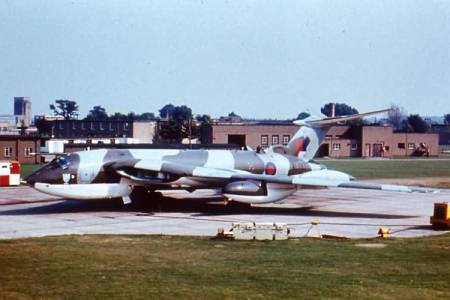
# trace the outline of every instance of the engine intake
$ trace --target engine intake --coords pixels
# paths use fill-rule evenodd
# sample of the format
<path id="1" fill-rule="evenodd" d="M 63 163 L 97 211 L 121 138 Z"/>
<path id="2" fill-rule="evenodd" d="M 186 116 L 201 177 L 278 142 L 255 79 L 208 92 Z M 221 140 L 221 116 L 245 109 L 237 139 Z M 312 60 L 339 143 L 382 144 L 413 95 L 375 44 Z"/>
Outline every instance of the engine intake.
<path id="1" fill-rule="evenodd" d="M 244 203 L 256 204 L 276 202 L 285 198 L 292 194 L 296 191 L 296 186 L 289 184 L 281 184 L 252 181 L 238 181 L 230 183 L 224 187 L 224 196 L 231 200 Z"/>
<path id="2" fill-rule="evenodd" d="M 227 194 L 239 195 L 256 196 L 262 196 L 267 195 L 267 188 L 266 183 L 256 181 L 252 181 L 248 180 L 250 181 L 238 181 L 232 182 L 226 185 L 224 189 L 224 193 Z"/>

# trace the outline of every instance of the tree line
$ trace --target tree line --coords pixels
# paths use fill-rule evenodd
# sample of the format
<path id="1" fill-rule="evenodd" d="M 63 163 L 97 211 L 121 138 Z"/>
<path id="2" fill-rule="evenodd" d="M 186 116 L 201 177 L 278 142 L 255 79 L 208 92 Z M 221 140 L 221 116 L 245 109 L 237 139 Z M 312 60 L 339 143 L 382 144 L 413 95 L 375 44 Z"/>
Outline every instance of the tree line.
<path id="1" fill-rule="evenodd" d="M 161 121 L 159 131 L 159 137 L 162 141 L 173 142 L 180 142 L 185 138 L 200 138 L 202 131 L 207 129 L 211 122 L 211 116 L 204 114 L 194 115 L 191 109 L 185 105 L 177 106 L 171 104 L 167 104 L 159 110 L 159 115 L 158 117 Z M 145 121 L 158 119 L 153 112 L 146 112 L 139 114 L 132 112 L 125 114 L 118 112 L 109 115 L 104 107 L 97 105 L 96 104 L 82 120 L 91 121 Z M 50 105 L 50 109 L 53 111 L 54 115 L 61 116 L 66 120 L 78 119 L 79 114 L 79 107 L 75 100 L 57 99 L 55 103 Z"/>
<path id="2" fill-rule="evenodd" d="M 159 118 L 163 121 L 160 130 L 160 134 L 163 139 L 173 141 L 180 141 L 184 138 L 191 137 L 200 137 L 202 130 L 204 130 L 211 124 L 211 117 L 206 114 L 200 114 L 194 115 L 191 109 L 187 105 L 176 106 L 168 103 L 159 110 Z M 417 114 L 408 114 L 404 108 L 394 105 L 392 105 L 384 122 L 392 126 L 396 132 L 413 132 L 424 133 L 429 131 L 430 127 L 424 118 Z M 125 114 L 118 112 L 112 114 L 108 114 L 105 108 L 99 105 L 95 105 L 89 112 L 83 120 L 153 120 L 157 118 L 155 114 L 151 112 L 146 112 L 139 114 L 132 112 Z M 60 99 L 55 101 L 50 107 L 54 114 L 61 116 L 66 120 L 75 119 L 79 117 L 79 107 L 76 101 L 70 100 Z M 335 116 L 340 116 L 360 113 L 357 109 L 344 103 L 330 103 L 325 104 L 320 111 L 326 116 L 330 117 L 334 110 Z M 306 112 L 301 112 L 296 119 L 304 119 L 311 115 Z M 450 124 L 450 114 L 444 114 L 444 124 Z M 241 118 L 232 111 L 227 118 Z M 364 124 L 364 121 L 354 121 L 349 124 L 358 125 Z"/>

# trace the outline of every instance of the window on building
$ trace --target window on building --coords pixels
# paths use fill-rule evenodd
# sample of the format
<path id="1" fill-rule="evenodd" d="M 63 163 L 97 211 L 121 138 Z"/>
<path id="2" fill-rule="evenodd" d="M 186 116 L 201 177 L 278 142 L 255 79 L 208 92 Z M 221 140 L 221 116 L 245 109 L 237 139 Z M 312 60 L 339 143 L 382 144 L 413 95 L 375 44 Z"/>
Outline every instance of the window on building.
<path id="1" fill-rule="evenodd" d="M 414 150 L 415 148 L 415 143 L 408 143 L 408 149 L 410 150 Z"/>
<path id="2" fill-rule="evenodd" d="M 93 130 L 94 130 L 94 122 L 91 122 L 90 125 L 90 129 Z"/>
<path id="3" fill-rule="evenodd" d="M 279 144 L 279 135 L 272 135 L 272 145 L 276 145 Z"/>
<path id="4" fill-rule="evenodd" d="M 127 122 L 126 121 L 123 125 L 123 130 L 128 130 L 129 126 L 129 123 Z"/>
<path id="5" fill-rule="evenodd" d="M 113 124 L 111 121 L 109 124 L 109 130 L 112 131 L 114 130 L 113 125 Z"/>
<path id="6" fill-rule="evenodd" d="M 31 157 L 31 155 L 33 151 L 34 150 L 30 147 L 25 147 L 24 150 L 24 156 L 27 157 Z"/>
<path id="7" fill-rule="evenodd" d="M 61 120 L 58 125 L 59 129 L 62 129 L 60 130 L 64 129 L 64 124 Z"/>
<path id="8" fill-rule="evenodd" d="M 288 145 L 290 138 L 290 136 L 288 135 L 283 135 L 283 145 Z"/>
<path id="9" fill-rule="evenodd" d="M 261 135 L 261 146 L 268 146 L 268 135 Z"/>
<path id="10" fill-rule="evenodd" d="M 398 148 L 401 149 L 405 149 L 405 143 L 398 143 Z"/>
<path id="11" fill-rule="evenodd" d="M 72 129 L 75 130 L 76 130 L 76 122 L 74 121 L 72 121 Z"/>
<path id="12" fill-rule="evenodd" d="M 104 130 L 104 126 L 102 125 L 104 125 L 103 122 L 100 122 L 99 124 L 99 128 L 100 130 Z"/>
<path id="13" fill-rule="evenodd" d="M 340 143 L 336 143 L 334 144 L 333 145 L 333 151 L 339 151 L 341 148 L 341 144 Z"/>
<path id="14" fill-rule="evenodd" d="M 4 157 L 12 157 L 12 149 L 13 151 L 12 147 L 5 147 L 4 150 Z"/>
<path id="15" fill-rule="evenodd" d="M 358 150 L 358 144 L 356 143 L 352 143 L 351 146 L 351 150 L 356 151 L 354 150 Z"/>

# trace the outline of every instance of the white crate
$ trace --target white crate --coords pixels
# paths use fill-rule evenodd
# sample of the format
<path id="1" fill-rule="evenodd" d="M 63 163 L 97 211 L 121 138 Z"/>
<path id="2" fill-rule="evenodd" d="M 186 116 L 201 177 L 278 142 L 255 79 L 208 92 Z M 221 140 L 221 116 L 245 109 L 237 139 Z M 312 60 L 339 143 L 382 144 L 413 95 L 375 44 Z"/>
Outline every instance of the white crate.
<path id="1" fill-rule="evenodd" d="M 286 223 L 233 223 L 232 227 L 233 235 L 236 240 L 287 240 L 289 236 L 289 230 Z"/>

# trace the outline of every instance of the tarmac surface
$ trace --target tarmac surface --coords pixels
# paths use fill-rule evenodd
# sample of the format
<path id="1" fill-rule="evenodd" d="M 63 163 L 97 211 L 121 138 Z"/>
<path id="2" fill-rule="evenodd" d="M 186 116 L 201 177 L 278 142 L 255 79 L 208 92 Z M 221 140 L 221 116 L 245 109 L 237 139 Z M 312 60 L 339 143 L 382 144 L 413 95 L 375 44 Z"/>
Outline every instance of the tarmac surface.
<path id="1" fill-rule="evenodd" d="M 291 229 L 291 235 L 298 237 L 309 235 L 325 234 L 352 238 L 367 237 L 375 237 L 380 227 L 388 228 L 395 237 L 410 237 L 444 233 L 432 229 L 429 219 L 433 212 L 433 202 L 450 201 L 450 193 L 427 194 L 413 193 L 400 193 L 336 188 L 322 189 L 302 189 L 281 203 L 233 209 L 221 203 L 206 203 L 202 199 L 208 196 L 208 191 L 201 193 L 174 195 L 179 199 L 168 198 L 158 209 L 138 208 L 131 206 L 123 206 L 121 202 L 111 200 L 85 201 L 66 200 L 43 194 L 27 186 L 0 188 L 0 238 L 4 239 L 73 234 L 158 234 L 214 236 L 219 228 L 230 229 L 233 222 L 272 222 L 287 223 Z M 185 200 L 185 195 L 193 196 L 197 199 Z M 310 222 L 318 222 L 313 227 Z"/>

